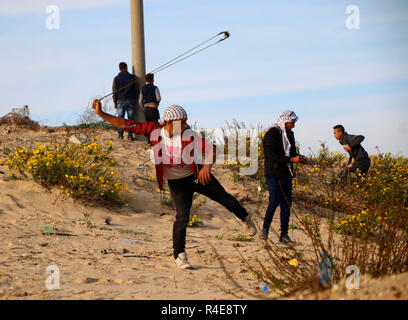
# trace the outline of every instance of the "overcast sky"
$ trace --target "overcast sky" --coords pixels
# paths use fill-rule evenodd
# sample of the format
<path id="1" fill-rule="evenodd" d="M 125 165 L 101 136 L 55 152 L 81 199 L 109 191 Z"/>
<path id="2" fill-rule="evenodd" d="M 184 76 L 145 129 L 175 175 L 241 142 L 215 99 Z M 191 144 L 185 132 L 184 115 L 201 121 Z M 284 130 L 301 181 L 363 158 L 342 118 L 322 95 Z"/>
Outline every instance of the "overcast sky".
<path id="1" fill-rule="evenodd" d="M 408 0 L 327 1 L 215 0 L 144 0 L 146 55 L 146 70 L 151 70 L 204 40 L 222 31 L 230 31 L 231 38 L 196 56 L 157 74 L 156 81 L 162 95 L 161 111 L 170 104 L 180 104 L 188 111 L 190 122 L 204 128 L 217 128 L 234 119 L 255 126 L 260 124 L 266 127 L 272 125 L 283 110 L 292 108 L 299 116 L 294 135 L 300 143 L 302 152 L 307 153 L 309 147 L 316 151 L 320 141 L 325 141 L 334 152 L 343 150 L 332 135 L 332 126 L 342 123 L 350 134 L 364 134 L 363 146 L 371 153 L 376 152 L 376 145 L 382 151 L 408 156 Z M 109 93 L 120 61 L 125 61 L 131 66 L 130 0 L 18 0 L 0 0 L 0 85 L 2 96 L 0 100 L 0 117 L 18 106 L 29 105 L 33 119 L 48 125 L 75 124 L 91 99 Z M 60 8 L 60 29 L 52 30 L 46 29 L 46 7 L 55 4 Z M 360 29 L 349 30 L 346 26 L 348 5 L 357 5 L 360 15 Z"/>

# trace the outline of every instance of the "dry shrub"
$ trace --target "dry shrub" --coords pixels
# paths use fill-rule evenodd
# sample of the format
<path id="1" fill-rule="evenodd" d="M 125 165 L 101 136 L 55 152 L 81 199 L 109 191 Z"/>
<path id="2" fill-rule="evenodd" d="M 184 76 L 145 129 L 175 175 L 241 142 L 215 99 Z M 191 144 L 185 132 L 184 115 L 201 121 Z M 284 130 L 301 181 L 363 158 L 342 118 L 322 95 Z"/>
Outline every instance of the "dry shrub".
<path id="1" fill-rule="evenodd" d="M 12 110 L 13 111 L 0 118 L 0 125 L 4 125 L 16 128 L 22 128 L 34 130 L 38 130 L 41 128 L 40 127 L 39 123 L 30 119 L 28 106 L 24 106 L 23 108 L 16 108 Z"/>
<path id="2" fill-rule="evenodd" d="M 408 159 L 387 154 L 378 154 L 371 157 L 372 163 L 367 178 L 358 173 L 350 175 L 350 180 L 341 183 L 338 177 L 344 163 L 344 155 L 329 152 L 324 143 L 316 155 L 310 155 L 311 160 L 308 165 L 298 165 L 296 169 L 297 175 L 293 182 L 293 205 L 291 211 L 296 220 L 296 225 L 300 232 L 304 233 L 309 241 L 313 253 L 307 255 L 295 245 L 283 247 L 268 240 L 263 242 L 262 254 L 250 259 L 245 259 L 247 266 L 254 276 L 256 280 L 266 284 L 268 288 L 282 296 L 287 296 L 299 290 L 316 291 L 339 282 L 347 276 L 347 266 L 358 266 L 361 274 L 368 274 L 377 277 L 400 273 L 408 271 Z M 327 266 L 327 281 L 322 281 L 318 273 L 321 260 L 326 257 L 330 258 L 332 265 Z M 234 284 L 242 291 L 252 295 L 235 281 Z M 260 291 L 257 297 L 264 298 Z M 272 230 L 277 238 L 277 232 Z M 229 279 L 234 277 L 229 275 Z"/>

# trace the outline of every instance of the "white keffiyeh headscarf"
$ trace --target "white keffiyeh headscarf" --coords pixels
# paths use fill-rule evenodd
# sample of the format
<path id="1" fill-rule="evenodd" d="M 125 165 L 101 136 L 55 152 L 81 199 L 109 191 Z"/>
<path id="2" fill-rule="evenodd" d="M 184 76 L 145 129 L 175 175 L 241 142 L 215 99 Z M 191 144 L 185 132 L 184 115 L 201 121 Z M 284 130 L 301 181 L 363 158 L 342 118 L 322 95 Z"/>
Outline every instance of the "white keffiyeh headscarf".
<path id="1" fill-rule="evenodd" d="M 186 119 L 187 118 L 187 114 L 185 110 L 181 106 L 177 105 L 171 105 L 165 109 L 163 115 L 162 119 L 159 120 L 160 125 L 161 124 L 163 124 L 167 121 L 174 120 Z"/>
<path id="2" fill-rule="evenodd" d="M 290 110 L 286 110 L 278 117 L 277 124 L 274 125 L 274 127 L 278 127 L 280 128 L 282 133 L 283 147 L 284 147 L 285 155 L 289 157 L 290 155 L 290 149 L 291 145 L 287 136 L 287 133 L 285 127 L 285 123 L 290 122 L 295 122 L 299 119 L 298 118 L 294 111 Z"/>

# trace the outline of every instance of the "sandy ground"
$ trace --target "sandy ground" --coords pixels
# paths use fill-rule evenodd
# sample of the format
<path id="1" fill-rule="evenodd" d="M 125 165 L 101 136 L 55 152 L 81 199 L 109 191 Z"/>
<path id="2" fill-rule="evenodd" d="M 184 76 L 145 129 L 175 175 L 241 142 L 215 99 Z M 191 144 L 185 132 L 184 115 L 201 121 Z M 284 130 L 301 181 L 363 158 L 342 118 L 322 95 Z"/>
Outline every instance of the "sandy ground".
<path id="1" fill-rule="evenodd" d="M 98 129 L 72 132 L 85 138 L 98 137 L 98 141 L 113 140 L 113 154 L 118 161 L 120 174 L 123 180 L 128 183 L 132 199 L 128 207 L 119 209 L 99 207 L 87 207 L 61 195 L 57 189 L 47 190 L 32 181 L 11 179 L 7 176 L 8 168 L 0 166 L 0 274 L 0 299 L 249 299 L 253 298 L 236 289 L 227 279 L 210 244 L 217 248 L 228 270 L 240 284 L 252 292 L 259 292 L 258 283 L 249 271 L 238 252 L 250 260 L 256 257 L 262 258 L 264 254 L 262 243 L 256 235 L 254 242 L 237 242 L 226 239 L 242 234 L 242 226 L 233 215 L 220 205 L 209 202 L 197 209 L 195 205 L 205 197 L 200 196 L 193 205 L 192 214 L 197 214 L 203 222 L 203 226 L 196 228 L 188 228 L 186 250 L 194 270 L 180 270 L 174 264 L 172 254 L 172 225 L 176 211 L 161 204 L 157 184 L 154 177 L 153 165 L 149 161 L 148 145 L 141 141 L 118 141 L 114 131 Z M 408 299 L 408 274 L 403 274 L 381 279 L 362 277 L 360 290 L 346 290 L 343 282 L 330 290 L 311 295 L 299 293 L 290 299 Z M 255 194 L 257 183 L 245 178 L 241 181 L 234 182 L 232 171 L 217 164 L 212 171 L 228 192 L 236 196 L 251 213 L 256 211 L 258 199 Z M 13 130 L 8 134 L 0 127 L 0 155 L 5 146 L 9 147 L 56 141 L 62 142 L 65 135 L 63 127 L 49 133 L 45 128 L 39 131 Z M 57 265 L 60 275 L 60 285 L 58 290 L 50 290 L 46 288 L 47 267 L 51 265 Z M 312 253 L 308 239 L 299 231 L 291 231 L 290 236 L 300 244 L 299 248 L 305 252 Z M 267 195 L 263 194 L 260 210 L 262 216 L 254 215 L 257 225 L 261 225 L 266 206 Z M 279 214 L 275 214 L 272 228 L 279 230 Z M 90 214 L 89 220 L 93 227 L 87 227 L 86 213 Z M 54 231 L 48 232 L 42 227 L 52 227 Z M 111 219 L 111 225 L 104 223 L 107 218 Z M 271 234 L 272 241 L 277 241 L 276 235 Z M 142 164 L 147 170 L 138 169 Z M 269 298 L 277 296 L 268 293 Z"/>

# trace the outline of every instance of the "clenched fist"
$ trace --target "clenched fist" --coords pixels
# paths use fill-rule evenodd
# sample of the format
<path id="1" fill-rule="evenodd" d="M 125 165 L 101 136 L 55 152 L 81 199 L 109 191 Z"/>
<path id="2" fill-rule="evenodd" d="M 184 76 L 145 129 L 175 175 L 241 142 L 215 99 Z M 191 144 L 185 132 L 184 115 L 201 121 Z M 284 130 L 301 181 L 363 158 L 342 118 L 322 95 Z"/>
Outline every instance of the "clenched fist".
<path id="1" fill-rule="evenodd" d="M 102 109 L 101 102 L 97 99 L 95 99 L 92 104 L 92 108 L 94 109 L 96 114 L 98 115 L 102 113 Z"/>

